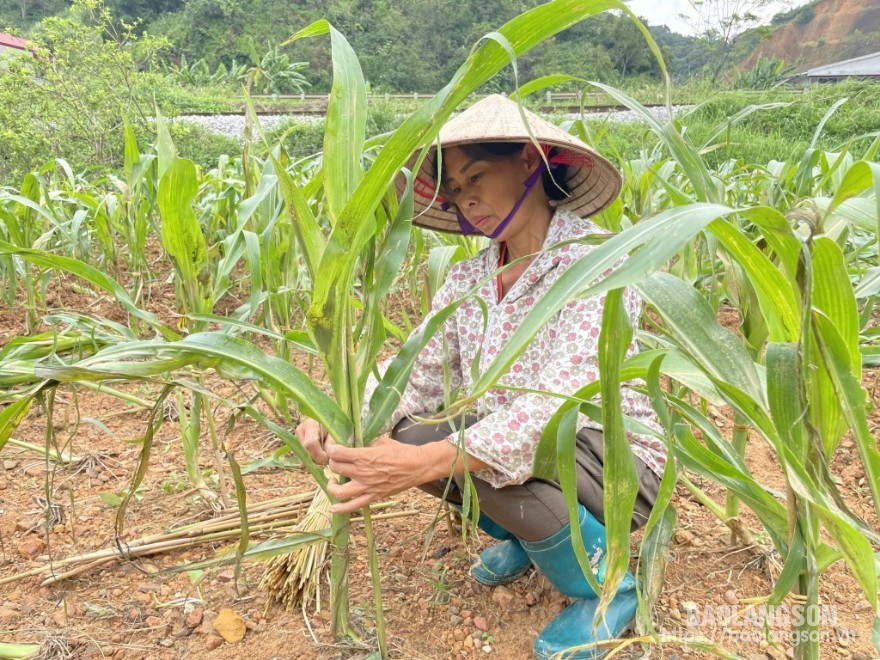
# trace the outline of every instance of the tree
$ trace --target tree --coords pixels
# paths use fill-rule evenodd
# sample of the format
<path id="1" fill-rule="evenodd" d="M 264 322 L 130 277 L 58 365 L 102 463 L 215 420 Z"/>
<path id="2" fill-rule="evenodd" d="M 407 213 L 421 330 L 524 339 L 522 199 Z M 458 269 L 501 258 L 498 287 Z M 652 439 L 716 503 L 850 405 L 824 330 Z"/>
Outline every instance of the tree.
<path id="1" fill-rule="evenodd" d="M 713 54 L 711 66 L 712 79 L 715 81 L 728 62 L 733 44 L 737 36 L 745 30 L 760 23 L 764 9 L 780 4 L 777 0 L 687 0 L 692 9 L 692 14 L 681 14 L 680 16 L 695 32 L 712 46 Z M 790 0 L 786 0 L 784 4 L 790 4 Z"/>

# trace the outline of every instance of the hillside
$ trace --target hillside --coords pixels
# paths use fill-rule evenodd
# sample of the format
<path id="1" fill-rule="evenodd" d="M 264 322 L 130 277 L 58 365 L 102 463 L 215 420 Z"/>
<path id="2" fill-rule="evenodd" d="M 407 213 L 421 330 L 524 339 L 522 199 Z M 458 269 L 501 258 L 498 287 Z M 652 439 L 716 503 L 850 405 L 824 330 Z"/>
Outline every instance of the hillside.
<path id="1" fill-rule="evenodd" d="M 786 22 L 772 32 L 772 36 L 761 42 L 743 64 L 742 68 L 747 69 L 754 65 L 759 55 L 769 58 L 782 59 L 800 71 L 827 64 L 880 51 L 880 2 L 861 0 L 819 0 L 788 13 Z"/>

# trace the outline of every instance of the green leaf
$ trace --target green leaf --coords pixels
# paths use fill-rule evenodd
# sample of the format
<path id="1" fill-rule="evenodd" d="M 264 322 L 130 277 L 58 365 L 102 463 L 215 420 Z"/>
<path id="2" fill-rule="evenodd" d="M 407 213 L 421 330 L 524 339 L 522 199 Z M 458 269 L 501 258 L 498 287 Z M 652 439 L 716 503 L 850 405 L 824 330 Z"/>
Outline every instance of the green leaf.
<path id="1" fill-rule="evenodd" d="M 861 358 L 859 348 L 859 331 L 860 325 L 857 304 L 847 272 L 843 253 L 838 245 L 829 238 L 820 236 L 813 240 L 811 258 L 812 305 L 815 312 L 821 313 L 835 330 L 835 345 L 846 353 L 845 362 L 853 378 L 861 378 Z M 814 389 L 811 396 L 812 422 L 819 429 L 826 454 L 829 458 L 846 429 L 846 422 L 841 411 L 840 394 L 824 363 L 820 363 L 811 378 Z"/>
<path id="2" fill-rule="evenodd" d="M 661 480 L 661 491 L 665 491 L 662 506 L 655 506 L 651 513 L 652 517 L 657 513 L 654 523 L 646 527 L 643 537 L 640 554 L 641 581 L 643 585 L 644 600 L 646 607 L 645 613 L 650 612 L 663 591 L 666 568 L 669 556 L 669 546 L 677 524 L 677 514 L 675 508 L 669 505 L 674 486 L 675 477 L 673 476 L 665 485 Z M 673 465 L 674 461 L 669 461 L 668 465 Z"/>
<path id="3" fill-rule="evenodd" d="M 615 289 L 606 294 L 599 340 L 599 370 L 602 387 L 601 397 L 604 449 L 603 492 L 608 551 L 605 581 L 598 611 L 604 612 L 616 593 L 618 584 L 628 569 L 630 554 L 630 533 L 634 507 L 639 486 L 635 460 L 623 423 L 621 388 L 621 368 L 631 341 L 633 331 L 631 322 L 623 304 L 623 289 Z"/>
<path id="4" fill-rule="evenodd" d="M 770 328 L 770 341 L 793 341 L 799 336 L 800 324 L 799 305 L 792 286 L 768 258 L 732 224 L 721 220 L 716 220 L 707 227 L 718 239 L 729 253 L 744 270 L 757 295 L 761 311 Z"/>
<path id="5" fill-rule="evenodd" d="M 778 606 L 783 600 L 795 587 L 802 572 L 806 571 L 806 547 L 799 525 L 796 525 L 792 541 L 782 570 L 776 581 L 768 603 L 772 606 Z"/>
<path id="6" fill-rule="evenodd" d="M 120 506 L 123 501 L 122 497 L 114 493 L 104 492 L 98 494 L 102 501 L 109 506 L 115 508 Z"/>
<path id="7" fill-rule="evenodd" d="M 424 324 L 421 333 L 413 333 L 392 361 L 375 390 L 369 403 L 368 411 L 363 422 L 363 436 L 364 444 L 368 444 L 385 429 L 407 385 L 411 371 L 419 354 L 424 346 L 437 332 L 451 315 L 466 299 L 460 299 L 435 312 Z"/>
<path id="8" fill-rule="evenodd" d="M 520 86 L 515 92 L 511 94 L 511 98 L 525 97 L 530 95 L 557 85 L 573 82 L 583 83 L 587 82 L 585 79 L 574 76 L 561 74 L 554 74 L 540 77 Z"/>
<path id="9" fill-rule="evenodd" d="M 331 224 L 335 225 L 351 196 L 363 177 L 363 171 L 361 163 L 367 115 L 366 89 L 362 71 L 356 55 L 347 40 L 327 22 L 326 26 L 331 36 L 333 71 L 333 81 L 326 117 L 323 164 L 324 168 L 324 184 Z M 366 213 L 360 220 L 369 223 L 370 213 Z"/>
<path id="10" fill-rule="evenodd" d="M 192 207 L 199 185 L 194 163 L 187 159 L 175 158 L 160 179 L 158 199 L 158 205 L 162 220 L 161 236 L 164 248 L 173 259 L 182 285 L 187 292 L 186 304 L 193 305 L 192 311 L 205 313 L 211 311 L 210 297 L 204 292 L 208 289 L 199 281 L 203 278 L 202 269 L 207 273 L 207 252 L 205 239 Z"/>
<path id="11" fill-rule="evenodd" d="M 169 340 L 179 339 L 179 335 L 162 324 L 156 316 L 149 312 L 138 308 L 121 285 L 103 272 L 79 260 L 68 257 L 60 256 L 39 250 L 20 248 L 0 240 L 0 254 L 7 254 L 14 255 L 45 268 L 61 270 L 81 278 L 97 286 L 113 295 L 116 299 L 131 315 L 144 321 Z"/>
<path id="12" fill-rule="evenodd" d="M 636 285 L 646 302 L 650 303 L 662 317 L 666 327 L 679 345 L 684 354 L 711 376 L 734 386 L 760 404 L 764 401 L 763 388 L 751 358 L 741 341 L 731 332 L 720 325 L 714 312 L 706 301 L 693 288 L 677 278 L 664 273 L 656 273 Z"/>
<path id="13" fill-rule="evenodd" d="M 866 473 L 866 481 L 870 488 L 874 502 L 875 511 L 880 515 L 880 454 L 876 440 L 871 434 L 867 421 L 867 396 L 857 376 L 853 375 L 849 352 L 843 340 L 831 320 L 819 313 L 813 313 L 813 321 L 823 364 L 832 381 L 844 417 L 851 430 Z"/>
<path id="14" fill-rule="evenodd" d="M 5 407 L 0 413 L 0 450 L 2 450 L 12 434 L 27 414 L 33 401 L 33 395 L 29 395 L 18 400 Z"/>
<path id="15" fill-rule="evenodd" d="M 278 179 L 278 183 L 286 203 L 287 217 L 300 244 L 310 277 L 314 278 L 319 263 L 325 246 L 325 239 L 320 227 L 301 189 L 297 186 L 292 177 L 273 156 L 273 162 Z"/>
<path id="16" fill-rule="evenodd" d="M 804 425 L 805 414 L 802 387 L 804 382 L 798 345 L 793 343 L 782 344 L 769 343 L 766 351 L 768 396 L 770 413 L 784 443 L 792 448 L 793 452 L 804 461 L 807 448 Z"/>

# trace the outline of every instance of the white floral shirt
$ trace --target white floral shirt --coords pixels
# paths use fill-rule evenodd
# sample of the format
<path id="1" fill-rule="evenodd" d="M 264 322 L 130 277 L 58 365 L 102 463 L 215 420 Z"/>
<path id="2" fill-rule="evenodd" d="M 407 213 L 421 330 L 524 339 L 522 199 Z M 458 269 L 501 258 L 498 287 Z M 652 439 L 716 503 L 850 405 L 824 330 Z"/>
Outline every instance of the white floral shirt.
<path id="1" fill-rule="evenodd" d="M 489 311 L 487 321 L 479 301 L 469 298 L 446 320 L 444 329 L 428 341 L 417 360 L 406 388 L 391 421 L 392 426 L 408 415 L 424 416 L 443 406 L 445 395 L 460 387 L 466 393 L 473 383 L 472 367 L 479 358 L 478 370 L 481 374 L 543 295 L 570 265 L 596 248 L 582 243 L 571 243 L 552 250 L 548 248 L 568 239 L 606 232 L 601 228 L 561 207 L 553 217 L 543 249 L 499 302 L 494 273 L 497 268 L 500 246 L 495 242 L 471 259 L 454 264 L 431 305 L 435 311 L 465 296 L 483 280 L 477 293 Z M 503 386 L 570 394 L 598 378 L 598 343 L 604 299 L 604 295 L 570 301 L 535 336 L 527 348 L 498 383 L 479 400 L 478 421 L 463 431 L 466 452 L 492 467 L 476 474 L 496 487 L 523 483 L 531 477 L 536 448 L 546 424 L 564 400 L 555 396 L 510 390 Z M 648 434 L 628 433 L 633 454 L 656 473 L 661 475 L 667 458 L 664 442 Z M 622 412 L 656 430 L 660 430 L 646 396 L 622 387 Z M 635 329 L 639 319 L 640 301 L 634 292 L 626 289 L 623 302 Z M 578 425 L 602 430 L 600 424 L 581 414 Z M 364 401 L 368 402 L 377 382 L 371 376 Z M 458 432 L 447 439 L 456 444 L 461 440 Z M 638 351 L 634 339 L 627 355 Z M 387 363 L 379 367 L 383 374 Z"/>

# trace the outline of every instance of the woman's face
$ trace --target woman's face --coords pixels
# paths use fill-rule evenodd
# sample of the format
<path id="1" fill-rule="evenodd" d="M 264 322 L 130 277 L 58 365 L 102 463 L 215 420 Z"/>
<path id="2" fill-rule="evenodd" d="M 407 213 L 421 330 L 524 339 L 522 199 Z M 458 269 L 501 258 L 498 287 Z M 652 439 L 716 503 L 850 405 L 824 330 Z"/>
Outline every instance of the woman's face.
<path id="1" fill-rule="evenodd" d="M 513 209 L 524 190 L 524 182 L 539 164 L 539 157 L 533 149 L 526 148 L 514 155 L 498 160 L 486 160 L 472 157 L 458 147 L 449 147 L 442 152 L 443 166 L 442 184 L 444 197 L 458 208 L 460 212 L 478 231 L 489 236 Z M 521 231 L 537 211 L 546 213 L 549 209 L 548 199 L 539 182 L 532 190 L 504 231 L 495 240 L 500 242 L 507 240 Z"/>

